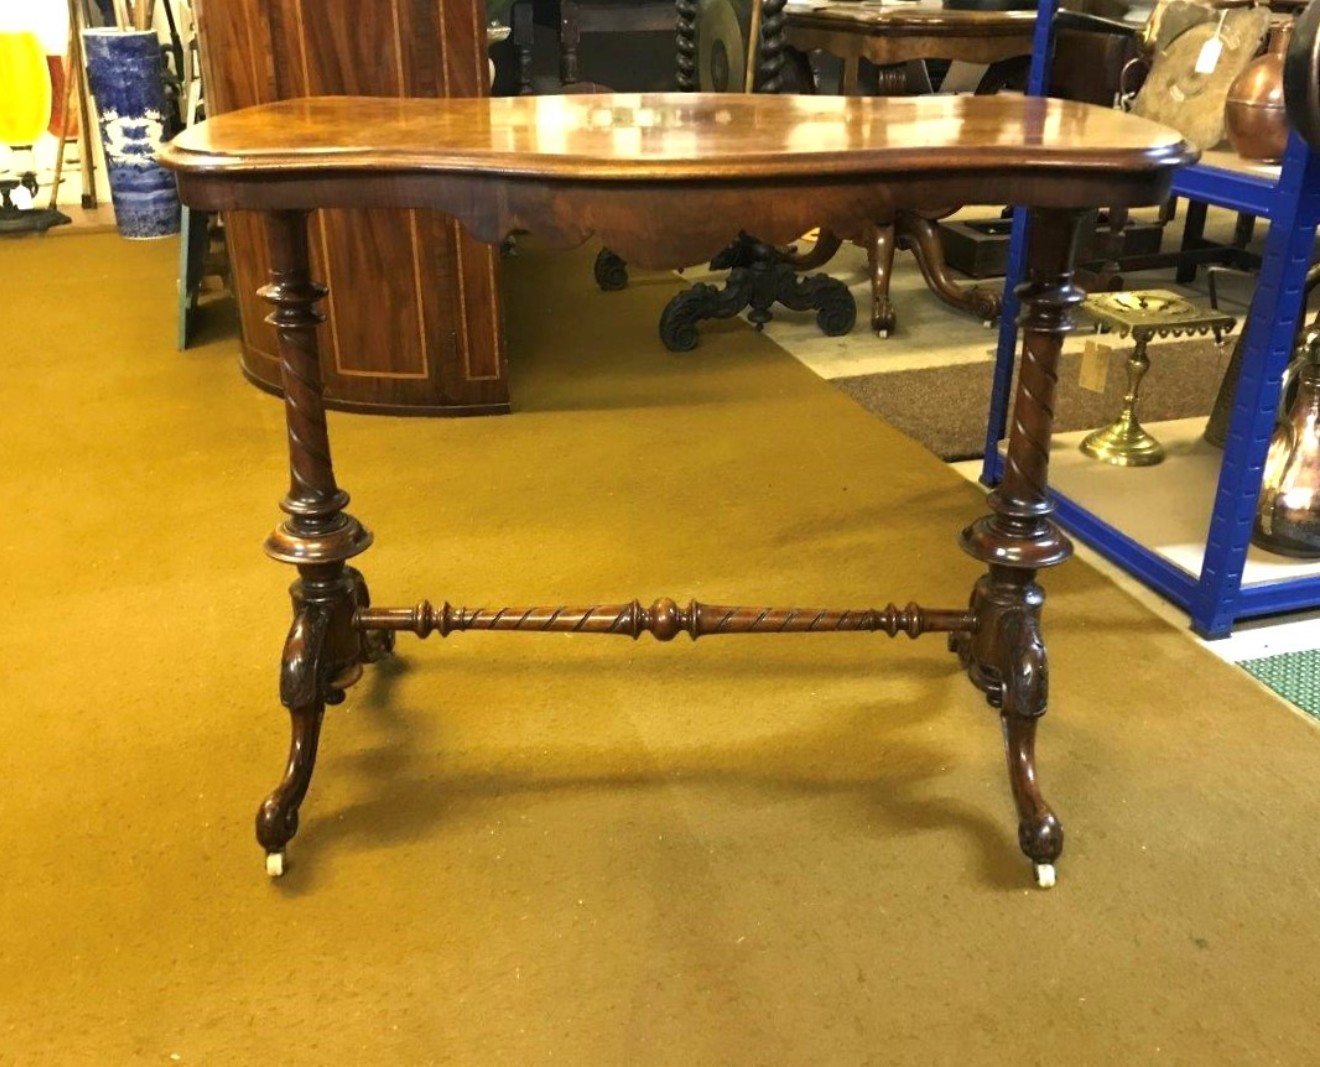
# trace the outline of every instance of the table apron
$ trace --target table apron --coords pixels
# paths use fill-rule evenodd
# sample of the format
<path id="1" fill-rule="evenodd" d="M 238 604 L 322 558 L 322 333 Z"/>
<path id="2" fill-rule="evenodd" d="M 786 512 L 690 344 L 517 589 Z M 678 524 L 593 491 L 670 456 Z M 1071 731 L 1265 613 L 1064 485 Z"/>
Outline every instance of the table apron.
<path id="1" fill-rule="evenodd" d="M 860 177 L 856 175 L 698 182 L 558 181 L 512 176 L 401 173 L 366 176 L 358 172 L 293 172 L 255 177 L 239 174 L 180 173 L 180 197 L 194 208 L 216 211 L 250 211 L 385 208 L 432 210 L 455 217 L 476 239 L 495 244 L 513 232 L 533 232 L 553 247 L 574 247 L 595 236 L 633 264 L 654 269 L 685 267 L 709 259 L 742 229 L 772 243 L 788 243 L 818 225 L 847 236 L 868 223 L 891 218 L 897 209 L 942 207 L 952 204 L 1078 209 L 1156 205 L 1167 199 L 1174 171 L 1166 166 L 1139 172 L 1041 165 L 1010 173 L 992 163 L 958 172 L 908 171 Z"/>
<path id="2" fill-rule="evenodd" d="M 790 25 L 787 32 L 788 45 L 800 51 L 824 51 L 842 59 L 863 58 L 879 66 L 921 59 L 944 59 L 986 64 L 1031 54 L 1033 34 L 1016 30 L 1001 36 L 979 37 L 932 34 L 925 32 L 896 33 L 878 25 L 872 32 L 843 28 L 831 29 Z"/>

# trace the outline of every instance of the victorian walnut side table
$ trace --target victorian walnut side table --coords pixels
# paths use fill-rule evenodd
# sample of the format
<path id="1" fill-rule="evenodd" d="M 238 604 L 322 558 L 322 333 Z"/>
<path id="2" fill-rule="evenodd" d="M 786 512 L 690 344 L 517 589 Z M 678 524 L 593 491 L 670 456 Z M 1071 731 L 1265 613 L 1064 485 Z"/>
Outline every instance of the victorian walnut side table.
<path id="1" fill-rule="evenodd" d="M 1155 205 L 1166 199 L 1175 169 L 1196 156 L 1176 132 L 1135 117 L 1086 105 L 1021 97 L 855 98 L 682 94 L 446 99 L 316 98 L 285 101 L 219 115 L 184 131 L 163 152 L 185 202 L 200 210 L 262 212 L 270 235 L 271 281 L 263 290 L 279 340 L 291 474 L 282 522 L 265 542 L 267 555 L 296 567 L 292 623 L 281 662 L 280 695 L 293 723 L 285 775 L 257 811 L 257 834 L 271 875 L 279 875 L 311 779 L 325 706 L 340 702 L 365 665 L 390 653 L 395 632 L 551 631 L 657 637 L 855 631 L 947 633 L 950 647 L 1001 719 L 1021 844 L 1042 886 L 1052 885 L 1064 831 L 1039 788 L 1035 764 L 1036 723 L 1047 709 L 1047 665 L 1037 571 L 1066 561 L 1072 546 L 1050 518 L 1047 473 L 1059 350 L 1082 292 L 1070 282 L 1078 229 L 1090 207 Z M 885 217 L 897 209 L 946 203 L 1021 204 L 1031 208 L 1030 274 L 1022 288 L 1024 349 L 1002 485 L 989 497 L 989 513 L 961 531 L 961 548 L 986 565 L 966 607 L 854 609 L 715 606 L 669 600 L 586 606 L 471 608 L 423 601 L 412 607 L 373 607 L 361 572 L 347 564 L 372 543 L 333 472 L 316 345 L 317 305 L 327 291 L 309 276 L 308 219 L 311 211 L 347 208 L 414 208 L 446 212 L 480 240 L 496 243 L 515 230 L 530 230 L 563 247 L 597 236 L 631 260 L 653 268 L 677 267 L 712 256 L 740 227 L 783 243 L 817 224 L 841 229 L 858 219 Z"/>

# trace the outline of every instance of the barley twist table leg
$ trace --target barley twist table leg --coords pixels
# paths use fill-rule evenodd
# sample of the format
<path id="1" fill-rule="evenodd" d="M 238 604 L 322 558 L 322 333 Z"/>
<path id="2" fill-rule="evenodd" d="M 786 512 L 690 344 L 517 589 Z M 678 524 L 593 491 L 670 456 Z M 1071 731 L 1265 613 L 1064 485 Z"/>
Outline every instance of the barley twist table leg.
<path id="1" fill-rule="evenodd" d="M 349 497 L 336 483 L 330 452 L 316 334 L 323 317 L 315 308 L 327 291 L 310 280 L 306 212 L 280 211 L 266 216 L 271 259 L 270 283 L 260 293 L 275 308 L 267 320 L 277 331 L 290 457 L 290 487 L 280 505 L 288 516 L 267 539 L 264 550 L 274 559 L 297 566 L 299 576 L 291 588 L 294 616 L 281 663 L 280 696 L 291 717 L 292 738 L 285 774 L 257 812 L 257 838 L 267 852 L 267 869 L 273 876 L 283 873 L 284 849 L 298 826 L 298 809 L 306 793 L 313 771 L 324 706 L 342 700 L 343 690 L 359 676 L 362 662 L 378 658 L 389 646 L 374 636 L 368 641 L 353 627 L 353 613 L 370 602 L 361 574 L 344 563 L 370 546 L 372 536 L 345 510 Z"/>
<path id="2" fill-rule="evenodd" d="M 1019 817 L 1019 844 L 1035 865 L 1040 885 L 1053 885 L 1055 863 L 1063 848 L 1063 828 L 1040 792 L 1035 765 L 1036 724 L 1048 704 L 1048 664 L 1040 623 L 1045 593 L 1035 581 L 1036 570 L 1060 564 L 1071 555 L 1071 544 L 1050 518 L 1053 507 L 1046 492 L 1059 354 L 1065 334 L 1071 329 L 1070 312 L 1085 296 L 1070 280 L 1082 213 L 1039 209 L 1031 214 L 1029 280 L 1017 290 L 1022 300 L 1023 356 L 1002 484 L 989 498 L 991 513 L 962 532 L 963 549 L 989 566 L 971 594 L 976 629 L 950 638 L 971 678 L 1001 715 L 1011 788 Z"/>

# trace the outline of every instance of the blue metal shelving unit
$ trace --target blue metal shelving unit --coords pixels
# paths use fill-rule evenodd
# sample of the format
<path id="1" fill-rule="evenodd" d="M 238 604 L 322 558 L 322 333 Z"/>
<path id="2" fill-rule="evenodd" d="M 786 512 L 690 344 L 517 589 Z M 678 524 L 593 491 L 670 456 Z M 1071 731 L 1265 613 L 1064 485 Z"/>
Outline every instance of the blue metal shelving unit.
<path id="1" fill-rule="evenodd" d="M 1289 144 L 1278 181 L 1201 164 L 1184 169 L 1175 180 L 1173 193 L 1270 220 L 1258 282 L 1244 329 L 1242 367 L 1199 577 L 1187 573 L 1064 495 L 1055 493 L 1056 515 L 1061 525 L 1189 613 L 1193 629 L 1207 637 L 1226 637 L 1237 620 L 1320 606 L 1320 576 L 1242 586 L 1243 571 L 1283 374 L 1304 309 L 1303 285 L 1311 260 L 1320 213 L 1320 158 L 1294 133 Z M 997 484 L 1003 467 L 997 446 L 1004 433 L 1008 409 L 1008 391 L 1017 349 L 1017 329 L 1007 314 L 1000 331 L 982 477 L 987 485 Z M 1010 290 L 1023 274 L 1021 223 L 1015 216 L 1013 257 L 1010 253 Z"/>

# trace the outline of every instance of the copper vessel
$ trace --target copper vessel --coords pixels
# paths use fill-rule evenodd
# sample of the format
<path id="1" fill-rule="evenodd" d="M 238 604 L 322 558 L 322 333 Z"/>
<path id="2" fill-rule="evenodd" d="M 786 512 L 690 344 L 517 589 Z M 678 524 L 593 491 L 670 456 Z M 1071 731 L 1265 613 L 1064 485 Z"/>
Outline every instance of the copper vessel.
<path id="1" fill-rule="evenodd" d="M 1320 330 L 1312 328 L 1307 334 L 1304 350 L 1288 368 L 1284 379 L 1294 379 L 1296 386 L 1295 395 L 1276 425 L 1265 464 L 1261 496 L 1258 503 L 1252 538 L 1253 543 L 1270 551 L 1294 557 L 1320 558 Z"/>
<path id="2" fill-rule="evenodd" d="M 1289 129 L 1283 90 L 1283 61 L 1292 32 L 1292 21 L 1277 22 L 1271 29 L 1266 52 L 1251 62 L 1230 85 L 1226 101 L 1224 119 L 1228 139 L 1240 157 L 1257 162 L 1276 163 L 1282 159 L 1287 142 Z"/>

